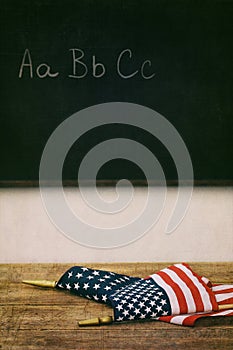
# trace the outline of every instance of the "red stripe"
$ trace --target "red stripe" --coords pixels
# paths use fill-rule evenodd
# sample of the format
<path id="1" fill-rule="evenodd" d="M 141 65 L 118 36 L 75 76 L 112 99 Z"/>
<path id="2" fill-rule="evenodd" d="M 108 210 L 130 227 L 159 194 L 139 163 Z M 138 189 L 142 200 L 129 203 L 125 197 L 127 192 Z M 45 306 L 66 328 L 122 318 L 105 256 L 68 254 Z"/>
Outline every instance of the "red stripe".
<path id="1" fill-rule="evenodd" d="M 211 301 L 213 311 L 216 310 L 214 311 L 218 310 L 218 304 L 216 300 L 215 296 L 212 290 L 202 281 L 201 277 L 190 268 L 188 264 L 184 263 L 182 263 L 186 268 L 190 270 L 192 274 L 196 277 L 205 289 L 208 294 L 210 298 L 210 303 Z"/>
<path id="2" fill-rule="evenodd" d="M 161 316 L 160 318 L 159 316 L 159 321 L 161 321 L 165 322 L 170 323 L 171 319 L 175 316 Z"/>
<path id="3" fill-rule="evenodd" d="M 216 291 L 214 291 L 212 292 L 216 295 L 219 294 L 232 293 L 233 292 L 233 288 L 230 288 L 226 289 Z"/>
<path id="4" fill-rule="evenodd" d="M 175 293 L 176 294 L 180 309 L 180 313 L 183 314 L 187 313 L 188 312 L 188 308 L 186 300 L 181 288 L 180 287 L 180 286 L 171 279 L 165 272 L 161 271 L 157 273 L 167 284 L 171 286 Z"/>
<path id="5" fill-rule="evenodd" d="M 185 283 L 190 290 L 192 294 L 196 306 L 196 310 L 197 312 L 204 311 L 204 305 L 202 301 L 201 295 L 198 289 L 191 279 L 186 275 L 186 273 L 181 270 L 177 267 L 176 266 L 172 266 L 168 268 L 172 270 L 185 282 Z"/>
<path id="6" fill-rule="evenodd" d="M 224 316 L 233 316 L 233 311 L 227 315 Z"/>
<path id="7" fill-rule="evenodd" d="M 233 304 L 233 298 L 227 298 L 229 299 L 225 299 L 223 300 L 218 302 L 219 305 L 232 304 Z"/>

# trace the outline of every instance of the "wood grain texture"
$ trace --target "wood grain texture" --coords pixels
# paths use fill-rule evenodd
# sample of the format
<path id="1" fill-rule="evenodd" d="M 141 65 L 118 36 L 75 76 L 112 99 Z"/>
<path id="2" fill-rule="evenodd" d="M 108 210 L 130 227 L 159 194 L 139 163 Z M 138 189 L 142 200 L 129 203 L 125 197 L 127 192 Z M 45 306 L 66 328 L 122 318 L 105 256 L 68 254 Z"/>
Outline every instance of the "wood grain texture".
<path id="1" fill-rule="evenodd" d="M 110 307 L 54 289 L 45 289 L 22 284 L 22 279 L 57 279 L 67 269 L 73 265 L 84 265 L 89 267 L 113 271 L 131 275 L 144 277 L 170 264 L 171 263 L 153 263 L 123 263 L 101 264 L 96 263 L 58 264 L 6 264 L 0 265 L 0 302 L 1 306 L 0 313 L 0 349 L 90 349 L 94 350 L 103 349 L 113 350 L 118 349 L 187 349 L 233 349 L 233 318 L 208 318 L 199 320 L 196 326 L 192 328 L 177 326 L 155 321 L 131 322 L 91 328 L 78 328 L 78 321 L 83 319 L 101 316 L 111 315 L 113 311 Z M 213 281 L 226 283 L 233 282 L 233 263 L 190 263 L 191 267 L 198 273 L 207 277 Z"/>

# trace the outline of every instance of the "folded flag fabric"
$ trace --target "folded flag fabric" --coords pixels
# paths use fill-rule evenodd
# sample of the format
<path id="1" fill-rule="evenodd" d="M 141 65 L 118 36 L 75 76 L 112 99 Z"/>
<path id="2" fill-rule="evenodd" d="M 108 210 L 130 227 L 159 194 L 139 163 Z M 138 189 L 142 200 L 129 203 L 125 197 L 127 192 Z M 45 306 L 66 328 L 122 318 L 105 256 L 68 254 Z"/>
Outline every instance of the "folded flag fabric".
<path id="1" fill-rule="evenodd" d="M 193 326 L 198 319 L 204 317 L 229 316 L 233 316 L 233 310 L 229 310 L 219 311 L 219 305 L 228 304 L 233 304 L 233 285 L 228 285 L 212 284 L 206 277 L 202 277 L 195 273 L 188 264 L 183 263 L 170 266 L 145 278 L 133 277 L 108 271 L 93 269 L 81 266 L 74 266 L 65 272 L 56 284 L 56 288 L 70 291 L 71 293 L 91 299 L 97 302 L 105 303 L 113 307 L 114 313 L 114 322 L 148 319 L 152 319 L 184 326 Z"/>
<path id="2" fill-rule="evenodd" d="M 174 316 L 163 316 L 158 318 L 159 321 L 161 321 L 179 325 L 188 326 L 194 326 L 196 321 L 200 319 L 200 318 L 209 317 L 232 316 L 233 316 L 233 309 L 230 309 L 221 311 L 203 312 L 190 314 L 186 314 Z M 208 282 L 208 285 L 211 289 L 214 295 L 219 306 L 220 305 L 233 304 L 233 285 L 227 285 L 213 284 L 212 286 L 211 282 Z M 203 280 L 207 280 L 205 279 L 203 278 Z"/>
<path id="3" fill-rule="evenodd" d="M 56 288 L 59 289 L 67 290 L 74 294 L 88 298 L 94 300 L 98 302 L 110 304 L 109 297 L 112 293 L 119 290 L 127 285 L 136 281 L 142 280 L 142 278 L 134 277 L 129 276 L 107 271 L 87 268 L 82 266 L 73 266 L 63 274 L 56 284 Z"/>
<path id="4" fill-rule="evenodd" d="M 122 290 L 118 291 L 108 296 L 114 309 L 114 317 L 115 321 L 125 321 L 139 319 L 149 319 L 147 318 L 157 319 L 163 316 L 202 312 L 209 312 L 214 310 L 218 310 L 218 306 L 216 298 L 211 288 L 204 282 L 202 278 L 193 271 L 188 265 L 184 264 L 176 264 L 166 268 L 150 276 L 146 279 L 134 282 L 125 286 Z"/>

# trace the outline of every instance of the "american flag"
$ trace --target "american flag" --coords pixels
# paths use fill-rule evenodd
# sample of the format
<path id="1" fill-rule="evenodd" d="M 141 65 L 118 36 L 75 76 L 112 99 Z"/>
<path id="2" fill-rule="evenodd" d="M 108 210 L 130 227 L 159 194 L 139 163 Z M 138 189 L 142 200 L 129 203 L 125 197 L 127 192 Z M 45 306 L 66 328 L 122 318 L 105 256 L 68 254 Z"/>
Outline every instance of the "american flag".
<path id="1" fill-rule="evenodd" d="M 119 290 L 129 284 L 142 279 L 143 278 L 131 277 L 125 275 L 107 271 L 95 269 L 91 269 L 86 267 L 80 266 L 73 266 L 63 274 L 56 284 L 56 288 L 59 289 L 67 290 L 74 294 L 88 298 L 98 302 L 105 303 L 109 304 L 109 296 L 114 292 Z"/>
<path id="2" fill-rule="evenodd" d="M 111 295 L 110 299 L 114 308 L 114 317 L 116 321 L 126 321 L 136 319 L 144 319 L 153 318 L 157 319 L 160 317 L 168 315 L 176 315 L 201 312 L 207 312 L 219 309 L 214 293 L 203 280 L 200 276 L 199 276 L 186 264 L 176 264 L 162 270 L 150 276 L 143 281 L 137 281 L 127 286 L 122 290 Z"/>
<path id="3" fill-rule="evenodd" d="M 218 311 L 218 305 L 224 304 L 233 303 L 233 285 L 212 285 L 208 279 L 200 276 L 193 271 L 188 264 L 183 263 L 170 266 L 145 278 L 132 277 L 107 271 L 87 268 L 82 266 L 75 266 L 70 268 L 59 280 L 56 285 L 56 288 L 66 290 L 76 294 L 98 302 L 106 303 L 112 306 L 114 310 L 114 318 L 115 322 L 148 319 L 152 319 L 181 325 L 190 326 L 194 325 L 198 318 L 210 316 L 233 316 L 233 310 Z"/>

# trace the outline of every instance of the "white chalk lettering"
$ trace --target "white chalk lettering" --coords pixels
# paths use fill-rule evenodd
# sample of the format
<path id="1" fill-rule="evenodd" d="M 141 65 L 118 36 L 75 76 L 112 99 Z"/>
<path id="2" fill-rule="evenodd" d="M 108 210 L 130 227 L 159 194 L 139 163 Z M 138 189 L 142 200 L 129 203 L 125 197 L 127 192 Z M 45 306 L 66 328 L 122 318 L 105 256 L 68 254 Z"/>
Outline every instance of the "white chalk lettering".
<path id="1" fill-rule="evenodd" d="M 80 49 L 74 48 L 69 50 L 72 51 L 73 61 L 73 74 L 68 76 L 72 78 L 76 78 L 80 79 L 83 78 L 87 75 L 88 71 L 88 69 L 85 63 L 84 64 L 81 60 L 84 56 L 84 52 Z M 83 74 L 79 75 L 77 73 L 77 65 L 81 65 L 82 66 L 84 70 Z M 80 54 L 77 58 L 76 56 L 76 52 L 80 53 Z"/>
<path id="2" fill-rule="evenodd" d="M 20 66 L 19 74 L 19 78 L 22 78 L 24 72 L 24 68 L 27 67 L 29 68 L 29 77 L 32 78 L 33 78 L 33 66 L 31 57 L 29 49 L 26 49 L 23 56 L 22 62 Z M 51 68 L 48 64 L 44 63 L 43 63 L 39 65 L 36 70 L 36 73 L 39 78 L 44 78 L 47 76 L 54 78 L 58 76 L 59 74 L 58 72 L 54 73 L 51 73 Z M 41 73 L 41 68 L 43 68 L 45 69 L 44 73 Z"/>
<path id="3" fill-rule="evenodd" d="M 23 56 L 22 62 L 20 66 L 19 74 L 19 78 L 22 78 L 24 70 L 24 67 L 28 67 L 29 69 L 29 77 L 32 78 L 33 78 L 33 70 L 32 61 L 29 49 L 26 49 Z M 28 61 L 28 63 L 26 63 L 26 58 Z"/>
<path id="4" fill-rule="evenodd" d="M 68 76 L 66 77 L 80 79 L 85 78 L 89 73 L 94 79 L 99 79 L 104 77 L 109 68 L 106 63 L 101 62 L 101 59 L 97 61 L 96 55 L 91 55 L 87 60 L 84 50 L 77 48 L 72 48 L 68 50 L 71 52 L 72 64 L 72 70 Z M 147 59 L 139 63 L 136 67 L 133 53 L 131 49 L 123 49 L 116 58 L 115 65 L 116 63 L 116 74 L 123 79 L 129 79 L 134 77 L 137 75 L 146 80 L 154 78 L 155 74 L 152 67 L 152 60 Z M 31 53 L 27 47 L 24 52 L 19 69 L 18 77 L 21 78 L 26 74 L 30 78 L 38 78 L 43 79 L 47 77 L 52 78 L 57 78 L 60 74 L 52 69 L 52 66 L 45 62 L 35 65 L 34 56 L 32 61 Z M 112 66 L 110 62 L 107 63 L 111 66 Z"/>
<path id="5" fill-rule="evenodd" d="M 96 62 L 96 58 L 94 55 L 92 58 L 93 75 L 93 77 L 97 78 L 101 78 L 104 75 L 106 70 L 104 64 L 99 62 L 97 64 Z M 97 70 L 101 70 L 99 74 L 97 74 Z"/>
<path id="6" fill-rule="evenodd" d="M 121 63 L 122 58 L 125 53 L 129 53 L 129 56 L 131 59 L 132 55 L 132 51 L 130 49 L 126 49 L 122 51 L 118 57 L 117 62 L 117 72 L 121 78 L 127 79 L 131 78 L 137 74 L 138 72 L 138 70 L 132 73 L 133 74 L 126 75 L 121 72 L 121 67 L 120 69 Z"/>
<path id="7" fill-rule="evenodd" d="M 149 60 L 147 60 L 143 62 L 141 66 L 141 74 L 143 78 L 149 80 L 147 79 L 152 79 L 155 75 L 155 73 L 153 73 L 150 75 L 145 75 L 144 72 L 144 68 L 147 63 L 151 68 L 151 61 Z"/>
<path id="8" fill-rule="evenodd" d="M 50 72 L 51 68 L 48 64 L 44 63 L 43 63 L 39 65 L 36 70 L 37 76 L 40 78 L 44 78 L 48 76 L 52 78 L 54 78 L 58 76 L 59 74 L 58 72 L 54 73 L 52 73 Z M 42 68 L 46 69 L 45 70 L 44 73 L 40 73 L 41 69 Z"/>

